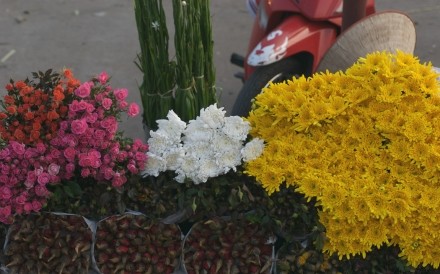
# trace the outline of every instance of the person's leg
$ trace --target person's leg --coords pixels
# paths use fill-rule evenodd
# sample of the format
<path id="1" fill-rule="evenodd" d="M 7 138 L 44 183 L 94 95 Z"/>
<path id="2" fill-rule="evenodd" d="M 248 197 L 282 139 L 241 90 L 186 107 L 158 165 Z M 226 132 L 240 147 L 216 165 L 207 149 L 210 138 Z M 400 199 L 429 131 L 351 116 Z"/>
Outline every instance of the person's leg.
<path id="1" fill-rule="evenodd" d="M 350 27 L 353 24 L 364 17 L 366 13 L 365 14 L 366 4 L 367 0 L 343 0 L 343 4 L 342 25 L 342 29 L 343 31 Z"/>

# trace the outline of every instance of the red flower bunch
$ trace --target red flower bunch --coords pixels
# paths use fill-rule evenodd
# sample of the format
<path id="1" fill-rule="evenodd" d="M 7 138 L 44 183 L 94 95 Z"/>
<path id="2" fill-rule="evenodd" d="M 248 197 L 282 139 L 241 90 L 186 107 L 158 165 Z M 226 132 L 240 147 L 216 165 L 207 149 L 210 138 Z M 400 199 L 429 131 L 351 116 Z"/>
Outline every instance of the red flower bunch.
<path id="1" fill-rule="evenodd" d="M 68 105 L 72 99 L 73 91 L 79 86 L 80 82 L 74 78 L 70 70 L 65 69 L 62 76 L 51 71 L 34 73 L 34 80 L 14 81 L 10 79 L 10 83 L 6 85 L 7 94 L 0 103 L 4 110 L 0 114 L 0 132 L 1 136 L 4 141 L 17 141 L 26 144 L 35 144 L 51 140 L 58 129 L 60 121 L 67 115 Z"/>
<path id="2" fill-rule="evenodd" d="M 7 223 L 11 221 L 13 215 L 40 211 L 52 194 L 48 187 L 69 181 L 80 182 L 84 178 L 92 179 L 98 183 L 106 183 L 118 189 L 125 184 L 130 176 L 138 174 L 143 168 L 146 162 L 147 145 L 141 141 L 123 137 L 118 130 L 118 122 L 123 112 L 132 117 L 139 113 L 139 107 L 134 103 L 129 104 L 126 100 L 128 93 L 127 89 L 112 89 L 109 85 L 109 76 L 104 72 L 87 82 L 81 83 L 75 79 L 69 70 L 65 70 L 63 76 L 50 72 L 34 74 L 40 81 L 36 83 L 28 80 L 15 82 L 11 80 L 6 87 L 8 94 L 4 98 L 3 105 L 4 111 L 0 113 L 1 118 L 0 135 L 6 143 L 0 150 L 0 221 Z"/>

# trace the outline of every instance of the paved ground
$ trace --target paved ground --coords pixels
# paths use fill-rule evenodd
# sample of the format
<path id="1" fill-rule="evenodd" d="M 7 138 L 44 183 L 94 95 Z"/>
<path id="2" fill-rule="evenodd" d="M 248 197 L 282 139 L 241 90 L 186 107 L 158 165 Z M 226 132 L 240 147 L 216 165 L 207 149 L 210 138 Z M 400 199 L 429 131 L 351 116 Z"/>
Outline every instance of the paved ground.
<path id="1" fill-rule="evenodd" d="M 141 80 L 141 73 L 133 63 L 139 50 L 132 0 L 0 0 L 0 86 L 4 87 L 9 78 L 20 79 L 30 76 L 31 72 L 50 68 L 59 69 L 70 66 L 79 79 L 85 81 L 91 76 L 105 70 L 112 76 L 112 86 L 117 87 L 127 87 L 131 93 L 130 99 L 140 101 L 137 87 Z M 213 29 L 215 46 L 215 58 L 217 74 L 217 86 L 222 91 L 220 104 L 229 112 L 242 83 L 232 75 L 239 69 L 228 62 L 232 52 L 245 53 L 252 23 L 251 17 L 247 13 L 244 0 L 211 0 Z M 414 20 L 417 30 L 417 40 L 416 53 L 422 61 L 430 61 L 440 65 L 440 53 L 437 48 L 440 44 L 439 36 L 440 22 L 438 15 L 440 11 L 440 3 L 436 0 L 417 1 L 413 0 L 376 0 L 377 10 L 396 9 L 405 12 Z M 144 137 L 140 119 L 135 119 L 125 123 L 123 127 L 128 135 L 134 137 Z M 164 0 L 164 3 L 170 13 L 171 0 Z M 1 88 L 0 95 L 5 92 Z"/>

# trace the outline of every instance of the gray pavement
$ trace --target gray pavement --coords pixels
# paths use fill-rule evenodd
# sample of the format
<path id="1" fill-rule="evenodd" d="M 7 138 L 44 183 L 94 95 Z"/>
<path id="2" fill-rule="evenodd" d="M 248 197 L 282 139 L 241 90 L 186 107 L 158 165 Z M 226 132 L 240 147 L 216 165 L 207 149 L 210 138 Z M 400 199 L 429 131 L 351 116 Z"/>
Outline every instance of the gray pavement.
<path id="1" fill-rule="evenodd" d="M 117 87 L 127 87 L 130 92 L 130 100 L 139 101 L 138 86 L 142 78 L 141 74 L 134 63 L 139 47 L 132 0 L 0 0 L 0 84 L 1 88 L 0 95 L 4 94 L 3 86 L 8 82 L 9 78 L 20 79 L 31 76 L 31 72 L 50 68 L 59 69 L 69 66 L 82 82 L 104 70 L 112 76 L 112 86 Z M 221 91 L 220 104 L 229 112 L 242 83 L 232 75 L 240 69 L 229 62 L 229 58 L 232 52 L 245 53 L 252 25 L 252 19 L 247 13 L 244 0 L 211 0 L 211 8 L 214 39 L 215 60 L 217 75 L 217 87 Z M 393 9 L 407 13 L 415 21 L 417 33 L 416 55 L 423 61 L 432 61 L 434 65 L 440 65 L 440 53 L 436 47 L 440 47 L 439 33 L 440 25 L 440 2 L 436 0 L 425 0 L 421 1 L 411 0 L 376 0 L 377 10 Z M 128 136 L 144 138 L 141 118 L 126 121 L 122 126 Z M 171 0 L 164 0 L 168 17 L 171 18 Z M 172 28 L 172 21 L 168 27 Z"/>

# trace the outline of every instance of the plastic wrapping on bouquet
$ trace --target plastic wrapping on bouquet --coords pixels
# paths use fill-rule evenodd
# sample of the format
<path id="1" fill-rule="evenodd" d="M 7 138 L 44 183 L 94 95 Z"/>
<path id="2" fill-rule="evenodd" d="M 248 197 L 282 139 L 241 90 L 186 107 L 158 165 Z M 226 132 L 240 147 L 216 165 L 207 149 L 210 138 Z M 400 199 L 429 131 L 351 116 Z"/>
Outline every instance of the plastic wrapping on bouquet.
<path id="1" fill-rule="evenodd" d="M 174 273 L 180 266 L 180 260 L 182 248 L 183 236 L 179 227 L 175 224 L 168 224 L 149 218 L 143 214 L 138 212 L 128 212 L 123 214 L 110 216 L 97 222 L 93 241 L 92 254 L 92 259 L 95 271 L 101 274 L 114 273 L 146 274 Z"/>
<path id="2" fill-rule="evenodd" d="M 234 219 L 226 217 L 218 217 L 194 223 L 184 239 L 182 258 L 182 272 L 189 274 L 193 274 L 197 273 L 204 274 L 219 273 L 232 274 L 261 273 L 270 274 L 273 270 L 275 236 L 270 231 L 259 225 L 250 222 L 244 219 Z"/>
<path id="3" fill-rule="evenodd" d="M 6 237 L 3 249 L 5 256 L 4 264 L 1 269 L 6 273 L 46 273 L 53 272 L 57 273 L 74 274 L 88 273 L 91 266 L 91 249 L 93 234 L 93 222 L 81 216 L 72 214 L 62 213 L 45 213 L 27 215 L 17 217 L 14 223 L 10 225 Z"/>

